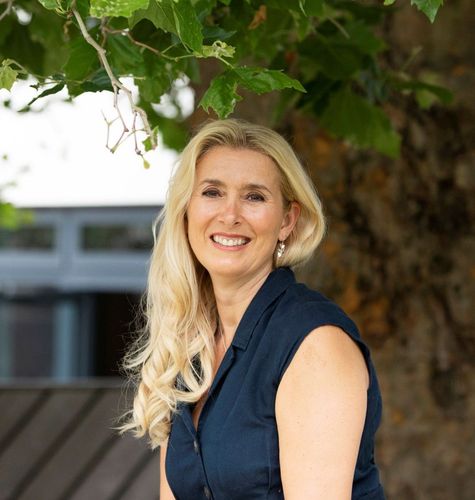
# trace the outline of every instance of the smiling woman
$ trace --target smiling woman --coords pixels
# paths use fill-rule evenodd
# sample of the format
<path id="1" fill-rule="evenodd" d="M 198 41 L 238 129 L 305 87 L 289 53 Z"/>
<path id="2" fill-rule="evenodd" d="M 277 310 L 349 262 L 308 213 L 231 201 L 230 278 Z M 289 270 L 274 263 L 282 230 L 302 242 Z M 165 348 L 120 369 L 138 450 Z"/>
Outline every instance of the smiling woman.
<path id="1" fill-rule="evenodd" d="M 222 280 L 227 278 L 232 279 L 236 287 L 257 279 L 259 282 L 272 271 L 273 259 L 277 241 L 285 241 L 295 225 L 300 211 L 300 205 L 295 201 L 287 202 L 283 199 L 280 187 L 280 173 L 271 158 L 259 152 L 247 149 L 236 149 L 224 146 L 217 146 L 208 152 L 197 164 L 195 185 L 186 214 L 188 237 L 193 253 L 210 275 L 214 285 L 219 287 Z"/>
<path id="2" fill-rule="evenodd" d="M 325 234 L 325 222 L 320 201 L 311 182 L 288 143 L 272 130 L 235 119 L 205 124 L 186 147 L 170 183 L 165 206 L 156 222 L 162 223 L 154 246 L 149 273 L 145 331 L 123 362 L 138 386 L 129 420 L 121 426 L 121 431 L 134 430 L 136 437 L 149 433 L 152 449 L 161 444 L 161 500 L 211 498 L 226 500 L 255 498 L 278 499 L 385 499 L 374 457 L 374 435 L 380 423 L 382 406 L 378 382 L 368 349 L 352 320 L 332 300 L 296 281 L 292 268 L 310 258 Z"/>

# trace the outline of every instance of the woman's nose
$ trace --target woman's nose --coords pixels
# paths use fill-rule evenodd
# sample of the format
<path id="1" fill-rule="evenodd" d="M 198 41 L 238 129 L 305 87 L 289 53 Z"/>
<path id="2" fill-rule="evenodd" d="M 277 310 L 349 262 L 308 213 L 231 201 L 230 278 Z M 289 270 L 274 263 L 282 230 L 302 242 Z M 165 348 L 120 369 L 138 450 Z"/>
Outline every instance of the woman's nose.
<path id="1" fill-rule="evenodd" d="M 233 225 L 240 221 L 241 217 L 241 210 L 240 201 L 238 197 L 231 197 L 224 198 L 220 213 L 220 220 L 224 223 L 228 225 Z"/>

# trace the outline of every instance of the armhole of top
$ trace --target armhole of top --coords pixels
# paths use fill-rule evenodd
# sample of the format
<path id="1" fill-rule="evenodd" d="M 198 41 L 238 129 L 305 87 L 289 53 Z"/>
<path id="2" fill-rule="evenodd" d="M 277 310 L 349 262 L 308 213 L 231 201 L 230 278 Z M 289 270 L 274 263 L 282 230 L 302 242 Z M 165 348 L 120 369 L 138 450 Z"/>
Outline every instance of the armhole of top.
<path id="1" fill-rule="evenodd" d="M 328 320 L 316 324 L 309 330 L 305 334 L 298 337 L 292 346 L 285 360 L 280 373 L 278 384 L 279 385 L 288 367 L 305 338 L 317 328 L 321 326 L 330 325 L 338 327 L 344 331 L 357 345 L 362 353 L 367 368 L 369 379 L 369 383 L 367 393 L 369 393 L 373 383 L 373 371 L 370 359 L 369 349 L 357 334 L 353 333 L 349 327 L 340 322 L 333 322 Z"/>

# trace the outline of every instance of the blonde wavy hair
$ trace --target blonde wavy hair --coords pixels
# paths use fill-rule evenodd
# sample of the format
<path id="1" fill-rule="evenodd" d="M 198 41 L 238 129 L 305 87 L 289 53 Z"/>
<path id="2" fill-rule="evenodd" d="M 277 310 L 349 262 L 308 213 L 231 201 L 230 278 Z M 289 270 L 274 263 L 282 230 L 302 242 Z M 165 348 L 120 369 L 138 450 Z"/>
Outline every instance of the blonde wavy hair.
<path id="1" fill-rule="evenodd" d="M 301 211 L 296 225 L 286 241 L 286 252 L 277 262 L 274 256 L 274 266 L 298 266 L 308 260 L 324 237 L 326 225 L 321 203 L 310 179 L 289 144 L 279 134 L 268 128 L 237 119 L 209 121 L 196 134 L 184 149 L 171 178 L 165 203 L 154 224 L 154 244 L 149 267 L 147 291 L 142 298 L 142 311 L 145 321 L 138 337 L 123 359 L 122 366 L 134 388 L 133 406 L 121 418 L 127 420 L 117 428 L 121 434 L 131 430 L 136 437 L 143 437 L 148 431 L 150 447 L 154 449 L 165 441 L 169 435 L 171 422 L 180 402 L 191 403 L 198 401 L 212 384 L 214 360 L 214 338 L 218 317 L 211 280 L 207 271 L 196 259 L 188 242 L 185 215 L 194 186 L 196 165 L 209 150 L 217 146 L 254 150 L 270 157 L 279 169 L 281 180 L 281 189 L 285 205 L 289 207 L 291 200 L 300 203 Z"/>

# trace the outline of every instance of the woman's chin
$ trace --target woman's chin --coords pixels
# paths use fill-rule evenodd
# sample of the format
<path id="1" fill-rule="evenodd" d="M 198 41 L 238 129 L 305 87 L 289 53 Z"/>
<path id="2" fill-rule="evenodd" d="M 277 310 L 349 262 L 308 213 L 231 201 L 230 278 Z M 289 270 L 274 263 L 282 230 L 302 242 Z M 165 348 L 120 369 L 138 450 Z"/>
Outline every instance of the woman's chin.
<path id="1" fill-rule="evenodd" d="M 241 263 L 231 262 L 218 263 L 214 262 L 214 263 L 206 268 L 211 276 L 239 276 L 245 273 L 249 268 L 248 264 L 247 266 Z"/>
<path id="2" fill-rule="evenodd" d="M 226 259 L 221 261 L 216 260 L 211 263 L 207 263 L 210 265 L 205 266 L 212 279 L 215 278 L 239 280 L 245 277 L 251 280 L 253 276 L 259 276 L 267 272 L 272 272 L 272 261 L 264 262 L 259 265 L 258 262 L 249 260 L 238 262 Z"/>

